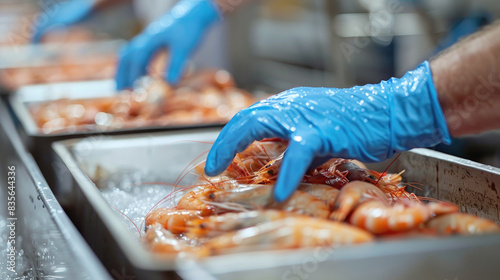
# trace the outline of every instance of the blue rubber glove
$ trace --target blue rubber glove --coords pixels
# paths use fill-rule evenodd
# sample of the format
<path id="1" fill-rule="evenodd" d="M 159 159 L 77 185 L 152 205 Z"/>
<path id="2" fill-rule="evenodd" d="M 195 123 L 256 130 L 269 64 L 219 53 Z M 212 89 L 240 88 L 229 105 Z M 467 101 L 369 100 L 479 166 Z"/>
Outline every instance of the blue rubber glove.
<path id="1" fill-rule="evenodd" d="M 45 34 L 50 31 L 53 30 L 67 27 L 77 23 L 85 19 L 92 11 L 94 7 L 95 0 L 69 0 L 69 1 L 57 4 L 51 7 L 51 13 L 46 15 L 46 20 L 41 22 L 39 25 L 35 26 L 32 38 L 33 43 L 38 43 Z"/>
<path id="2" fill-rule="evenodd" d="M 290 140 L 289 145 L 284 157 L 274 191 L 274 199 L 280 202 L 285 200 L 294 192 L 305 173 L 313 164 L 330 157 L 351 158 L 366 162 L 381 161 L 390 157 L 395 153 L 418 147 L 429 147 L 442 142 L 449 143 L 450 138 L 433 83 L 429 63 L 426 61 L 413 71 L 408 72 L 400 79 L 395 78 L 379 83 L 345 89 L 327 88 L 294 88 L 259 102 L 241 111 L 223 128 L 208 155 L 205 170 L 209 176 L 214 176 L 226 169 L 236 154 L 242 151 L 255 140 L 260 140 L 264 138 L 277 137 Z"/>
<path id="3" fill-rule="evenodd" d="M 120 90 L 132 86 L 136 79 L 145 74 L 149 61 L 156 51 L 162 47 L 166 47 L 169 50 L 170 58 L 168 70 L 165 79 L 172 84 L 176 84 L 182 76 L 185 62 L 198 44 L 201 38 L 207 30 L 210 24 L 220 19 L 219 11 L 215 4 L 209 0 L 182 0 L 177 4 L 166 14 L 156 21 L 150 24 L 146 29 L 123 48 L 120 54 L 118 70 L 116 76 L 117 88 Z"/>

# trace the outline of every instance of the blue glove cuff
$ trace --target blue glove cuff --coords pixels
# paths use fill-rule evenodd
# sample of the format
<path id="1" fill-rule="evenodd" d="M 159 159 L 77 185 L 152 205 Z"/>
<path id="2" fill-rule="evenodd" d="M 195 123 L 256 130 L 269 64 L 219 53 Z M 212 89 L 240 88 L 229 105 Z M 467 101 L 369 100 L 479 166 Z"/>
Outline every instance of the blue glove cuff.
<path id="1" fill-rule="evenodd" d="M 395 152 L 408 150 L 413 148 L 434 146 L 440 143 L 450 144 L 451 142 L 444 115 L 439 104 L 438 97 L 433 81 L 429 62 L 425 61 L 414 70 L 408 72 L 400 79 L 392 79 L 383 83 L 383 87 L 390 88 L 392 92 L 388 97 L 391 104 L 391 143 L 392 149 L 390 156 Z"/>

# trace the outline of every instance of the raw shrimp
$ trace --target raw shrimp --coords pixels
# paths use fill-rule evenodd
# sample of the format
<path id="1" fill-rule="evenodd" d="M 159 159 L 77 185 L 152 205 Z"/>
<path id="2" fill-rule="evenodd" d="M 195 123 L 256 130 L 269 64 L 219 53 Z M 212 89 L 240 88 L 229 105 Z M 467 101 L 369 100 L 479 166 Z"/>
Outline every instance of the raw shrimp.
<path id="1" fill-rule="evenodd" d="M 167 230 L 174 234 L 178 234 L 182 233 L 186 231 L 186 223 L 191 220 L 201 218 L 202 211 L 196 210 L 181 210 L 173 208 L 158 208 L 148 214 L 145 219 L 146 228 L 154 224 L 160 224 Z"/>
<path id="2" fill-rule="evenodd" d="M 333 158 L 328 161 L 320 166 L 312 170 L 305 175 L 303 179 L 303 183 L 320 184 L 325 184 L 339 189 L 349 182 L 349 180 L 347 177 L 348 171 L 342 172 L 337 169 L 338 166 L 348 161 L 346 159 L 339 159 Z"/>
<path id="3" fill-rule="evenodd" d="M 187 223 L 188 231 L 188 236 L 193 237 L 208 236 L 212 237 L 227 232 L 241 229 L 257 225 L 264 222 L 268 222 L 285 218 L 290 216 L 290 213 L 278 210 L 262 210 L 260 211 L 236 212 L 227 213 L 220 215 L 215 215 L 192 220 Z"/>
<path id="4" fill-rule="evenodd" d="M 334 246 L 370 242 L 374 240 L 373 235 L 361 229 L 342 223 L 315 218 L 302 216 L 297 216 L 260 224 L 256 226 L 224 234 L 209 240 L 203 246 L 204 255 L 210 255 L 219 254 L 229 249 L 241 250 L 246 251 L 253 249 L 288 249 L 305 247 L 326 246 Z"/>
<path id="5" fill-rule="evenodd" d="M 176 206 L 177 209 L 192 210 L 200 211 L 202 216 L 207 216 L 212 214 L 216 211 L 215 206 L 208 204 L 203 201 L 203 198 L 218 190 L 217 188 L 212 185 L 203 185 L 194 190 L 192 190 L 184 194 L 179 200 Z"/>
<path id="6" fill-rule="evenodd" d="M 205 162 L 199 164 L 196 168 L 196 170 L 211 182 L 217 182 L 223 180 L 234 179 L 243 184 L 271 183 L 270 179 L 275 179 L 281 162 L 281 157 L 287 146 L 287 142 L 280 139 L 265 139 L 261 141 L 255 141 L 246 149 L 240 153 L 237 154 L 227 169 L 223 171 L 220 175 L 213 177 L 206 176 L 203 170 Z M 273 175 L 274 175 L 274 178 L 269 177 Z"/>
<path id="7" fill-rule="evenodd" d="M 273 209 L 278 209 L 310 216 L 317 217 L 327 218 L 330 212 L 329 208 L 323 201 L 304 191 L 298 190 L 293 193 L 289 199 L 281 203 L 275 203 L 272 197 L 273 186 L 267 185 L 249 185 L 240 188 L 214 192 L 210 193 L 206 199 L 218 203 L 217 206 L 220 207 L 225 204 L 230 204 L 231 206 L 238 205 L 246 209 L 262 209 L 265 207 Z"/>
<path id="8" fill-rule="evenodd" d="M 454 213 L 440 216 L 432 219 L 426 224 L 426 228 L 428 228 L 436 230 L 438 234 L 446 235 L 453 234 L 464 234 L 466 235 L 471 234 L 492 233 L 496 233 L 500 232 L 500 226 L 493 222 L 473 215 L 461 213 Z"/>
<path id="9" fill-rule="evenodd" d="M 332 210 L 335 202 L 339 194 L 339 190 L 335 188 L 328 185 L 320 184 L 309 184 L 303 183 L 301 184 L 300 184 L 298 189 L 306 192 L 321 200 Z"/>
<path id="10" fill-rule="evenodd" d="M 182 240 L 177 239 L 172 233 L 166 230 L 159 224 L 153 224 L 148 228 L 144 237 L 143 238 L 145 242 L 150 248 L 153 252 L 162 253 L 178 253 L 182 251 L 185 251 L 189 248 L 187 244 Z"/>
<path id="11" fill-rule="evenodd" d="M 374 199 L 363 203 L 356 208 L 350 217 L 349 222 L 356 226 L 367 230 L 375 234 L 379 234 L 395 232 L 408 231 L 416 228 L 438 213 L 452 212 L 456 212 L 458 208 L 436 202 L 431 202 L 427 204 L 423 204 L 409 201 L 404 202 L 398 201 L 393 205 L 389 205 L 385 202 L 378 199 Z"/>
<path id="12" fill-rule="evenodd" d="M 338 196 L 334 205 L 334 209 L 330 216 L 330 219 L 338 221 L 344 221 L 347 216 L 351 213 L 358 204 L 369 199 L 374 198 L 378 198 L 382 203 L 389 204 L 389 201 L 386 195 L 379 189 L 375 185 L 368 183 L 360 181 L 354 181 L 345 185 L 341 190 Z"/>
<path id="13" fill-rule="evenodd" d="M 283 152 L 281 155 L 267 163 L 266 165 L 261 168 L 256 172 L 255 173 L 255 178 L 252 179 L 252 183 L 255 184 L 271 184 L 275 182 L 278 176 L 278 171 L 281 166 L 284 154 Z"/>

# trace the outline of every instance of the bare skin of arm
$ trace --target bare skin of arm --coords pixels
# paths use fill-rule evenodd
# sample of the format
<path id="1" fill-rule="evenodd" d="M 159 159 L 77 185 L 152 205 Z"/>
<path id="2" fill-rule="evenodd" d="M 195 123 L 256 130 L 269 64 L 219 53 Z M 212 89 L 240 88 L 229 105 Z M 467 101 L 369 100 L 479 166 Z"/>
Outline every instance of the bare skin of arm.
<path id="1" fill-rule="evenodd" d="M 494 129 L 500 129 L 500 23 L 497 23 L 487 27 L 483 30 L 468 37 L 441 53 L 430 62 L 434 82 L 442 109 L 445 116 L 450 134 L 454 137 L 478 133 Z"/>
<path id="2" fill-rule="evenodd" d="M 94 10 L 104 9 L 114 5 L 124 3 L 132 1 L 130 0 L 94 0 Z"/>

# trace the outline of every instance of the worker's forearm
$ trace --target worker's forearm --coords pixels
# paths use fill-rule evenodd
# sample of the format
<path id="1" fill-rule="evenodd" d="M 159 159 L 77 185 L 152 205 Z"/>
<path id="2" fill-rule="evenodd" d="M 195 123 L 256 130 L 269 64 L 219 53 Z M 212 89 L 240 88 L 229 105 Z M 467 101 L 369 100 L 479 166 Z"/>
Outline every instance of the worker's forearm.
<path id="1" fill-rule="evenodd" d="M 493 129 L 500 129 L 500 24 L 497 23 L 459 42 L 434 58 L 430 63 L 434 81 L 440 103 L 446 119 L 450 134 L 456 136 L 477 133 Z"/>

